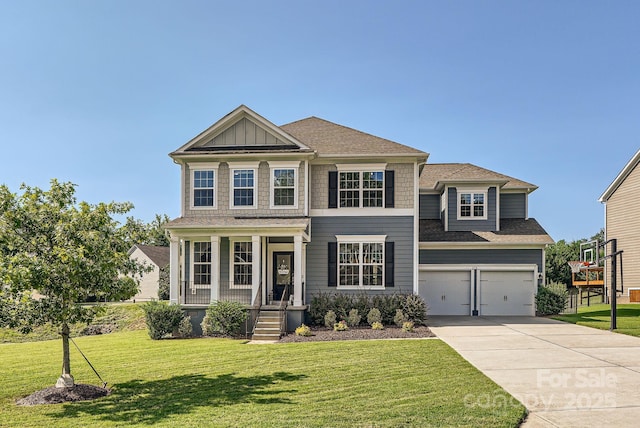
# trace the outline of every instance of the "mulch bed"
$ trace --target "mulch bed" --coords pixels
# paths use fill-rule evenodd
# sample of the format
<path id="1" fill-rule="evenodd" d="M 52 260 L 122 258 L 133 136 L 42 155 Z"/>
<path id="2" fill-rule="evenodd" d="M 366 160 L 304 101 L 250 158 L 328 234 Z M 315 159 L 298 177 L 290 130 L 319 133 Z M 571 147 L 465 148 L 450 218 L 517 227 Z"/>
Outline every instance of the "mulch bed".
<path id="1" fill-rule="evenodd" d="M 346 331 L 335 331 L 331 329 L 324 328 L 312 329 L 312 336 L 298 336 L 293 333 L 288 334 L 280 339 L 280 343 L 324 341 L 351 340 L 399 339 L 411 339 L 435 337 L 435 334 L 426 326 L 415 327 L 413 332 L 407 332 L 397 327 L 388 326 L 383 330 L 374 330 L 370 328 L 351 328 Z"/>
<path id="2" fill-rule="evenodd" d="M 43 389 L 21 399 L 17 400 L 17 404 L 27 406 L 46 404 L 56 404 L 68 402 L 91 400 L 106 396 L 110 394 L 109 389 L 87 384 L 77 384 L 71 388 L 58 388 L 54 386 Z"/>

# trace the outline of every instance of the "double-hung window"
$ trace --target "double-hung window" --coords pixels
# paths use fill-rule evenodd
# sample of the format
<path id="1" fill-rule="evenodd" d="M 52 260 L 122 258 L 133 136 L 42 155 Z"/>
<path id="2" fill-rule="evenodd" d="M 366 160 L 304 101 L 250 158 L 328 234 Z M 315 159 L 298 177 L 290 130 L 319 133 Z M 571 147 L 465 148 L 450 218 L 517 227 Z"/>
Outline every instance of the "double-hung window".
<path id="1" fill-rule="evenodd" d="M 205 242 L 193 242 L 193 280 L 194 288 L 201 288 L 197 286 L 211 285 L 211 242 Z"/>
<path id="2" fill-rule="evenodd" d="M 362 237 L 338 236 L 337 251 L 338 286 L 350 288 L 357 287 L 364 287 L 369 288 L 384 287 L 385 245 L 385 236 L 370 236 Z"/>
<path id="3" fill-rule="evenodd" d="M 216 186 L 217 164 L 199 165 L 192 169 L 192 200 L 191 204 L 192 208 L 216 208 Z"/>
<path id="4" fill-rule="evenodd" d="M 458 210 L 458 219 L 486 219 L 487 215 L 486 204 L 487 196 L 486 192 L 478 191 L 459 191 Z"/>
<path id="5" fill-rule="evenodd" d="M 235 288 L 251 288 L 253 276 L 252 266 L 253 256 L 252 250 L 253 250 L 251 241 L 231 241 L 231 251 L 232 287 Z"/>
<path id="6" fill-rule="evenodd" d="M 340 208 L 360 207 L 383 207 L 384 201 L 384 171 L 339 171 L 339 204 Z"/>
<path id="7" fill-rule="evenodd" d="M 256 206 L 256 169 L 233 169 L 231 174 L 232 178 L 232 206 L 235 207 L 251 208 Z"/>

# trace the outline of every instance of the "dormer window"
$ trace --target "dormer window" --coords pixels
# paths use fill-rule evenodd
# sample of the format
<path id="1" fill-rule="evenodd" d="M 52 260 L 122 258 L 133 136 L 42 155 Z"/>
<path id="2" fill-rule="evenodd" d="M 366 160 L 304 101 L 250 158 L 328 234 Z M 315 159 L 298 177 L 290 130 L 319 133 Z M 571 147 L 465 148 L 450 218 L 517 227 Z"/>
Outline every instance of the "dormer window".
<path id="1" fill-rule="evenodd" d="M 458 210 L 458 219 L 487 219 L 487 212 L 486 208 L 487 192 L 469 191 L 459 191 Z"/>

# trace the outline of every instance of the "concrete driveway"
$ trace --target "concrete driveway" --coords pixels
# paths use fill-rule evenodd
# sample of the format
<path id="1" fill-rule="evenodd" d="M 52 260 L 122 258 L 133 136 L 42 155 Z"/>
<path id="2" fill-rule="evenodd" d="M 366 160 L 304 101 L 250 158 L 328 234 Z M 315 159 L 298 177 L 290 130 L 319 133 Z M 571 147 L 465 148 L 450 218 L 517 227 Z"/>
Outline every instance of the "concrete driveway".
<path id="1" fill-rule="evenodd" d="M 429 326 L 434 333 L 467 360 L 526 406 L 530 413 L 523 427 L 640 427 L 640 338 L 565 323 L 544 318 L 526 317 L 446 317 L 434 316 L 429 318 Z M 497 392 L 490 397 L 464 397 L 468 406 L 509 406 L 510 399 Z"/>

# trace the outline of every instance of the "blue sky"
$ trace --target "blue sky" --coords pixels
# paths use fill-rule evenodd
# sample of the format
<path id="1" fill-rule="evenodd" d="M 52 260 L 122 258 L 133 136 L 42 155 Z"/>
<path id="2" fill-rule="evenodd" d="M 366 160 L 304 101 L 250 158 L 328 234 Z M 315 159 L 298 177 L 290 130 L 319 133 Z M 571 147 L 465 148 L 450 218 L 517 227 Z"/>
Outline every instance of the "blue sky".
<path id="1" fill-rule="evenodd" d="M 0 1 L 0 142 L 2 149 L 0 181 L 16 192 L 21 183 L 47 188 L 51 177 L 78 184 L 77 198 L 94 203 L 102 201 L 131 201 L 136 205 L 132 215 L 148 222 L 157 213 L 179 216 L 179 169 L 167 155 L 242 103 L 278 125 L 313 115 L 430 152 L 429 162 L 469 162 L 540 186 L 530 197 L 530 216 L 536 218 L 556 240 L 590 237 L 603 226 L 603 207 L 596 201 L 640 146 L 640 1 L 371 1 L 197 1 L 135 0 L 83 1 Z"/>

